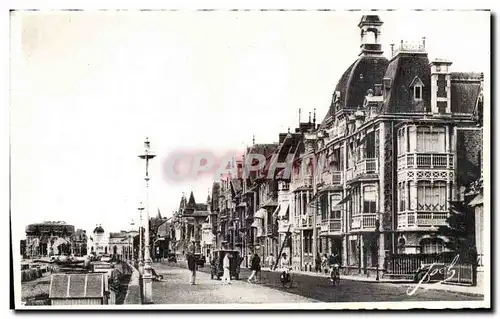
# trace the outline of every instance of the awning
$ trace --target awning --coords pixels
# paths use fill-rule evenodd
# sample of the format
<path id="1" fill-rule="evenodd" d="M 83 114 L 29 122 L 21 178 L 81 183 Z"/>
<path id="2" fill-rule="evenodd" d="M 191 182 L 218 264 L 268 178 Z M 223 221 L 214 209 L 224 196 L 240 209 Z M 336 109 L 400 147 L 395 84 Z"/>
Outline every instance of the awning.
<path id="1" fill-rule="evenodd" d="M 255 191 L 255 190 L 258 186 L 259 185 L 255 185 L 253 186 L 248 189 L 247 190 L 243 195 L 245 195 Z"/>
<path id="2" fill-rule="evenodd" d="M 243 202 L 239 203 L 240 204 L 236 207 L 246 207 L 247 206 L 246 202 Z"/>
<path id="3" fill-rule="evenodd" d="M 471 202 L 467 205 L 471 206 L 475 206 L 484 204 L 483 203 L 483 196 L 482 194 L 478 194 L 475 198 L 471 200 Z"/>
<path id="4" fill-rule="evenodd" d="M 258 219 L 256 220 L 254 220 L 254 221 L 251 226 L 251 227 L 256 228 L 262 228 L 262 221 Z"/>
<path id="5" fill-rule="evenodd" d="M 254 218 L 263 219 L 264 219 L 267 213 L 268 212 L 264 209 L 263 208 L 259 209 L 254 215 Z"/>
<path id="6" fill-rule="evenodd" d="M 351 194 L 346 195 L 341 201 L 340 201 L 335 205 L 338 206 L 339 206 L 344 204 L 348 202 L 348 200 L 349 202 L 351 198 Z"/>
<path id="7" fill-rule="evenodd" d="M 289 212 L 289 205 L 287 204 L 288 205 L 283 205 L 281 206 L 279 211 L 278 213 L 278 217 L 283 217 L 288 216 Z"/>
<path id="8" fill-rule="evenodd" d="M 317 191 L 316 193 L 311 199 L 307 205 L 307 206 L 311 207 L 315 207 L 316 202 L 320 195 L 319 191 L 318 193 Z"/>
<path id="9" fill-rule="evenodd" d="M 272 215 L 274 217 L 272 218 L 276 218 L 277 217 L 280 210 L 281 205 L 278 205 L 276 209 L 275 210 Z"/>
<path id="10" fill-rule="evenodd" d="M 266 201 L 261 207 L 271 207 L 278 206 L 278 205 L 277 201 L 273 200 L 274 199 L 270 199 Z"/>

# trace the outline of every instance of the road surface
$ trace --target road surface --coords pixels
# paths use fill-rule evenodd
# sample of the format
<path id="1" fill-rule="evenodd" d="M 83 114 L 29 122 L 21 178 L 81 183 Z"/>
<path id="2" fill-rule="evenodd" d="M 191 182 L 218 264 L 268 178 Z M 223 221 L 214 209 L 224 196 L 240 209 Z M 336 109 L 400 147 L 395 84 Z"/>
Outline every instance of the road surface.
<path id="1" fill-rule="evenodd" d="M 246 281 L 251 271 L 242 267 L 239 281 L 233 281 L 233 285 L 228 287 L 222 286 L 220 281 L 210 279 L 209 267 L 200 268 L 197 273 L 198 285 L 192 286 L 188 284 L 189 273 L 184 262 L 170 265 L 166 262 L 152 264 L 156 271 L 164 275 L 166 281 L 162 283 L 155 283 L 153 287 L 155 295 L 161 290 L 162 285 L 168 286 L 160 297 L 155 296 L 155 303 L 262 303 L 299 302 L 369 302 L 382 301 L 386 302 L 399 301 L 440 301 L 483 300 L 483 296 L 477 295 L 434 290 L 419 289 L 413 296 L 407 296 L 407 285 L 388 283 L 365 282 L 343 279 L 339 287 L 333 287 L 326 278 L 293 273 L 293 287 L 284 289 L 279 282 L 279 273 L 275 272 L 263 271 L 260 284 L 251 284 Z"/>

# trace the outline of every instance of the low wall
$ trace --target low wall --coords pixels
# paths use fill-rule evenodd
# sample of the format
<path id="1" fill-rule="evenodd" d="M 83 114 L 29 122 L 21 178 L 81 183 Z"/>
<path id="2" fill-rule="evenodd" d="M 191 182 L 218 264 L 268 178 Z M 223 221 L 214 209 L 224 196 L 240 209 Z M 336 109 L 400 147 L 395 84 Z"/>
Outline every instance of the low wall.
<path id="1" fill-rule="evenodd" d="M 141 298 L 140 275 L 138 270 L 130 264 L 127 265 L 131 268 L 128 269 L 132 272 L 129 284 L 128 283 L 127 293 L 125 297 L 124 305 L 125 304 L 140 304 L 142 303 Z"/>

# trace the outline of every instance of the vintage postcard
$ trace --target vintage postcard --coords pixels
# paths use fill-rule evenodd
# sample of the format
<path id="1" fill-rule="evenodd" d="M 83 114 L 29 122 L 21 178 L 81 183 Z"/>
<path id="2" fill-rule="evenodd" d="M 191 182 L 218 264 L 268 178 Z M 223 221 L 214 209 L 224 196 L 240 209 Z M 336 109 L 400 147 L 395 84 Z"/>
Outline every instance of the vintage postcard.
<path id="1" fill-rule="evenodd" d="M 13 245 L 13 284 L 16 309 L 333 309 L 490 308 L 490 148 L 485 146 L 490 142 L 490 11 L 222 10 L 12 10 L 10 17 L 11 236 Z"/>

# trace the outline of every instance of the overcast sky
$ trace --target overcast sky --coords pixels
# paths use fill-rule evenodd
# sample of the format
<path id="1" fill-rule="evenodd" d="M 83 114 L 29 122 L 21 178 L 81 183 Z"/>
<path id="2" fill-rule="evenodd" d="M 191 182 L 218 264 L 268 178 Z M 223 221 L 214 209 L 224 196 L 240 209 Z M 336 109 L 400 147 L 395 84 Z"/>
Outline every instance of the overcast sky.
<path id="1" fill-rule="evenodd" d="M 279 134 L 298 124 L 298 109 L 302 108 L 303 119 L 316 107 L 318 122 L 325 116 L 335 86 L 343 72 L 358 57 L 360 40 L 358 25 L 362 12 L 172 12 L 113 12 L 17 13 L 12 20 L 12 66 L 11 127 L 12 162 L 12 218 L 14 234 L 22 236 L 26 224 L 47 220 L 62 220 L 90 231 L 100 222 L 107 231 L 125 229 L 132 218 L 138 218 L 136 207 L 144 198 L 144 163 L 137 157 L 148 135 L 158 156 L 151 165 L 150 212 L 155 216 L 158 208 L 168 217 L 178 206 L 182 192 L 194 191 L 197 202 L 205 202 L 212 182 L 210 178 L 182 183 L 169 183 L 162 176 L 162 160 L 180 148 L 191 150 L 242 150 L 252 143 L 253 134 L 258 144 L 276 142 Z M 418 40 L 425 36 L 429 58 L 446 58 L 453 62 L 453 71 L 489 72 L 489 12 L 399 12 L 379 12 L 384 23 L 382 34 L 383 48 L 389 57 L 391 41 Z"/>

